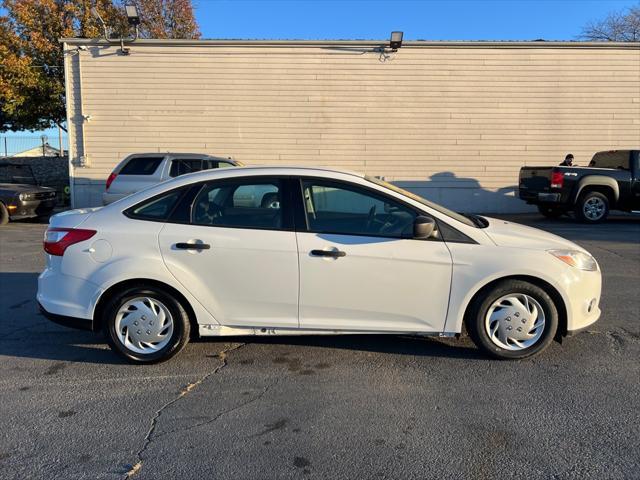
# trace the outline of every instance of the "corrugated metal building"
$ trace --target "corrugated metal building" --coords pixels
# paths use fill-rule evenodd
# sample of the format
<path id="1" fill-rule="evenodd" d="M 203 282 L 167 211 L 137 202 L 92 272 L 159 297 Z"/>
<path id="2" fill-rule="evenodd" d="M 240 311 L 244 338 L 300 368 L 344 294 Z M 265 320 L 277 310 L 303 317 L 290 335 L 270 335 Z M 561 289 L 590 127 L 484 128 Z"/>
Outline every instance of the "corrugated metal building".
<path id="1" fill-rule="evenodd" d="M 640 44 L 559 42 L 407 42 L 396 53 L 379 49 L 386 42 L 220 41 L 140 40 L 128 46 L 130 55 L 121 55 L 119 46 L 93 40 L 64 39 L 72 192 L 75 207 L 99 205 L 106 178 L 119 160 L 133 152 L 193 151 L 232 157 L 247 164 L 284 164 L 332 166 L 380 176 L 454 209 L 479 212 L 522 211 L 528 208 L 515 197 L 518 170 L 522 166 L 558 164 L 567 152 L 575 154 L 577 164 L 586 165 L 594 151 L 640 146 Z"/>

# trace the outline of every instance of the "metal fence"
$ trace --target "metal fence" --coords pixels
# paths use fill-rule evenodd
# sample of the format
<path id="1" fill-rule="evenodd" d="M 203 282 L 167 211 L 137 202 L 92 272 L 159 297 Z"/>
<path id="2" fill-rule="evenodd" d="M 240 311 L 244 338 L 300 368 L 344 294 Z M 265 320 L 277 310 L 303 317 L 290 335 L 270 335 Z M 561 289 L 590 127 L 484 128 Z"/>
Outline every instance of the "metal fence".
<path id="1" fill-rule="evenodd" d="M 27 136 L 15 135 L 0 135 L 0 156 L 9 157 L 64 156 L 68 148 L 68 137 L 64 134 L 62 140 L 62 152 L 59 145 L 60 141 L 58 135 L 31 135 Z"/>

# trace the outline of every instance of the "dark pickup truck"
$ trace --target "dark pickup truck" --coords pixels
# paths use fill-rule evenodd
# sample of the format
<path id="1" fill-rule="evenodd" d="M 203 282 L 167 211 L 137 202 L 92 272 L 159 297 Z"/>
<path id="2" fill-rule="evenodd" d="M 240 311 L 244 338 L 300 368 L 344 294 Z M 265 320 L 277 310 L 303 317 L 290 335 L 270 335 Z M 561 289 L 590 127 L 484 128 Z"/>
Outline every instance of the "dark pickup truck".
<path id="1" fill-rule="evenodd" d="M 537 205 L 540 212 L 547 217 L 554 218 L 573 211 L 578 219 L 588 223 L 596 223 L 604 220 L 611 209 L 633 212 L 640 211 L 640 150 L 617 150 L 596 153 L 587 167 L 577 166 L 530 166 L 521 168 L 519 176 L 519 197 L 529 204 Z"/>

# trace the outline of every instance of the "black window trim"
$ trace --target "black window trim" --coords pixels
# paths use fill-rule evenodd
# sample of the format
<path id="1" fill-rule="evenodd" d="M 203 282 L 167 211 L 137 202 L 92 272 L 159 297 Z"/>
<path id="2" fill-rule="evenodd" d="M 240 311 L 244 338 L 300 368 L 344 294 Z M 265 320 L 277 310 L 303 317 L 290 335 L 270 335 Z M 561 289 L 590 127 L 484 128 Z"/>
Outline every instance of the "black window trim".
<path id="1" fill-rule="evenodd" d="M 267 175 L 260 175 L 256 176 L 232 177 L 221 179 L 195 182 L 190 184 L 180 186 L 153 196 L 125 209 L 122 213 L 129 218 L 136 220 L 217 228 L 224 228 L 254 230 L 281 231 L 337 235 L 348 235 L 374 238 L 425 241 L 443 241 L 449 243 L 477 244 L 479 243 L 446 222 L 429 214 L 398 198 L 389 195 L 367 186 L 342 180 L 338 180 L 315 176 Z M 346 234 L 342 232 L 312 231 L 308 226 L 303 191 L 303 180 L 313 180 L 350 186 L 370 192 L 375 196 L 386 198 L 404 206 L 420 216 L 428 216 L 434 219 L 439 232 L 443 231 L 441 224 L 454 231 L 462 238 L 458 239 L 434 238 L 422 240 L 409 237 L 383 236 L 364 234 Z M 283 227 L 278 229 L 263 227 L 200 225 L 189 222 L 171 220 L 176 210 L 189 194 L 192 202 L 204 186 L 209 183 L 218 182 L 243 181 L 251 179 L 257 182 L 268 180 L 279 180 L 282 186 L 283 216 Z M 168 215 L 163 219 L 155 219 L 136 216 L 133 211 L 143 203 L 149 202 L 180 189 L 185 189 L 177 200 Z"/>

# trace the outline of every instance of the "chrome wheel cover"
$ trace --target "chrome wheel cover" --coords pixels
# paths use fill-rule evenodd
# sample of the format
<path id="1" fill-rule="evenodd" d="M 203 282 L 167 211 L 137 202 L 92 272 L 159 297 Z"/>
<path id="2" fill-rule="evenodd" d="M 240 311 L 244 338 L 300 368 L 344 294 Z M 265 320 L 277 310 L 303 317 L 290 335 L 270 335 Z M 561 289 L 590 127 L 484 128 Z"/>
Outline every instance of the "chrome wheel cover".
<path id="1" fill-rule="evenodd" d="M 520 293 L 513 293 L 501 297 L 492 304 L 485 317 L 485 326 L 486 332 L 492 342 L 499 347 L 506 350 L 517 351 L 523 350 L 535 344 L 541 338 L 545 327 L 545 316 L 543 308 L 535 299 L 528 295 Z"/>
<path id="2" fill-rule="evenodd" d="M 585 217 L 591 220 L 598 220 L 602 218 L 605 212 L 605 205 L 604 201 L 600 198 L 596 197 L 592 197 L 585 202 L 583 206 L 583 212 Z"/>
<path id="3" fill-rule="evenodd" d="M 148 297 L 137 297 L 123 304 L 118 311 L 115 320 L 115 330 L 118 339 L 124 347 L 133 352 L 141 354 L 150 354 L 159 351 L 169 343 L 173 334 L 174 324 L 171 313 L 163 303 L 156 299 Z"/>

